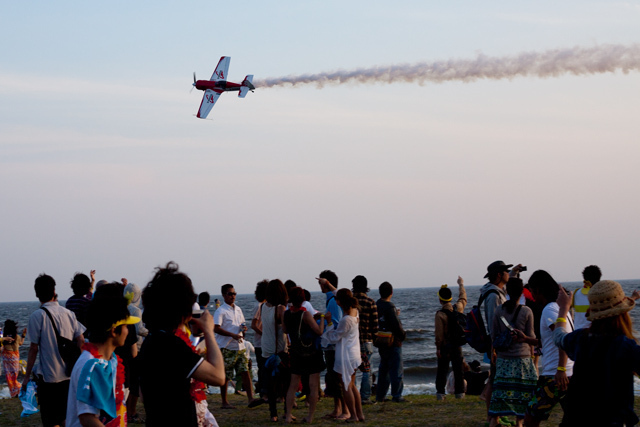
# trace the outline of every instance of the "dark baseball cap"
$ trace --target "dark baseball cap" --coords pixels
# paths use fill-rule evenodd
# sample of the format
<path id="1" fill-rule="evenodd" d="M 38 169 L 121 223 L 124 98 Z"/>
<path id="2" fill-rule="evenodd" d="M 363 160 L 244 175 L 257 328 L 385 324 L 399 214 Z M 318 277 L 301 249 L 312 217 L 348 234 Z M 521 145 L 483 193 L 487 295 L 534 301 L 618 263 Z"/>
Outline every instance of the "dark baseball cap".
<path id="1" fill-rule="evenodd" d="M 506 264 L 502 261 L 501 260 L 491 263 L 487 268 L 487 274 L 483 277 L 487 279 L 490 273 L 495 271 L 496 272 L 506 271 L 508 272 L 513 265 L 514 264 Z"/>

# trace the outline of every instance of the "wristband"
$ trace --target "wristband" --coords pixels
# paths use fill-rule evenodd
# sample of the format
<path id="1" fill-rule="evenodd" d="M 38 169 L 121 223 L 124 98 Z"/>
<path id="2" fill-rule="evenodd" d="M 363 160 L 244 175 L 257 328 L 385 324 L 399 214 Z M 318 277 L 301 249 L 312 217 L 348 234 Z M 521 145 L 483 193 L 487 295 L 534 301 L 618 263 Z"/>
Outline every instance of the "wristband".
<path id="1" fill-rule="evenodd" d="M 328 322 L 326 326 L 332 326 L 333 324 L 333 322 L 329 323 Z"/>
<path id="2" fill-rule="evenodd" d="M 325 318 L 325 315 L 323 314 L 322 313 L 320 317 L 322 318 Z"/>
<path id="3" fill-rule="evenodd" d="M 566 323 L 567 321 L 566 319 L 562 317 L 558 317 L 555 323 Z"/>
<path id="4" fill-rule="evenodd" d="M 558 366 L 557 369 L 557 371 L 566 372 L 566 367 L 560 366 Z"/>

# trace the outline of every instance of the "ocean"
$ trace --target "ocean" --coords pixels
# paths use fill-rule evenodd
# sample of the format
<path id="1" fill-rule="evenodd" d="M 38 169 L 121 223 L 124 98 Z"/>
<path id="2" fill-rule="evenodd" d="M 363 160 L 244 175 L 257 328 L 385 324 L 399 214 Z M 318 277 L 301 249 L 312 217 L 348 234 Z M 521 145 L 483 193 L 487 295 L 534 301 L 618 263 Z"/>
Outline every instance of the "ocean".
<path id="1" fill-rule="evenodd" d="M 437 296 L 438 288 L 411 288 L 409 289 L 395 289 L 392 301 L 400 311 L 400 318 L 407 333 L 407 339 L 403 346 L 405 394 L 435 394 L 435 380 L 437 363 L 434 330 L 434 316 L 440 305 Z M 29 315 L 39 307 L 39 302 L 26 302 L 0 303 L 0 322 L 4 323 L 5 319 L 9 318 L 18 322 L 19 330 L 26 327 Z M 238 294 L 236 303 L 243 310 L 245 318 L 249 318 L 256 304 L 253 294 Z M 467 286 L 468 303 L 465 313 L 478 301 L 481 286 Z M 312 292 L 311 304 L 318 310 L 325 310 L 325 296 L 319 292 Z M 631 295 L 634 290 L 640 288 L 640 280 L 622 280 L 621 283 L 627 295 Z M 467 361 L 477 360 L 482 361 L 482 355 L 467 345 L 462 348 Z M 640 327 L 640 308 L 636 308 L 630 312 L 636 329 Z M 377 376 L 377 367 L 379 363 L 377 352 L 373 352 L 372 369 Z M 582 282 L 570 282 L 563 285 L 571 290 L 582 286 Z M 27 341 L 21 348 L 21 357 L 26 360 L 29 345 Z M 375 300 L 379 298 L 377 289 L 370 291 L 369 296 Z M 640 395 L 640 380 L 636 379 L 636 395 Z M 246 337 L 248 341 L 253 341 L 253 331 L 249 330 Z M 457 297 L 457 284 L 452 289 L 455 301 Z M 222 298 L 212 294 L 212 300 L 217 297 Z M 3 376 L 0 380 L 4 383 Z"/>

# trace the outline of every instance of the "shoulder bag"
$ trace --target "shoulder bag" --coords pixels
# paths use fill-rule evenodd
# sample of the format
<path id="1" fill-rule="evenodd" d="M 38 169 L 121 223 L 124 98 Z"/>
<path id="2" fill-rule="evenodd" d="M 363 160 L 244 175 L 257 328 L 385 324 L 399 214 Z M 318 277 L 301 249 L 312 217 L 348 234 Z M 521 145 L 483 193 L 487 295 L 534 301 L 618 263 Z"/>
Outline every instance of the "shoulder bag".
<path id="1" fill-rule="evenodd" d="M 70 376 L 74 366 L 81 353 L 81 351 L 76 342 L 61 336 L 60 335 L 52 316 L 50 312 L 45 307 L 40 307 L 45 311 L 49 318 L 55 331 L 57 344 L 59 353 L 65 365 L 65 372 L 67 376 Z"/>

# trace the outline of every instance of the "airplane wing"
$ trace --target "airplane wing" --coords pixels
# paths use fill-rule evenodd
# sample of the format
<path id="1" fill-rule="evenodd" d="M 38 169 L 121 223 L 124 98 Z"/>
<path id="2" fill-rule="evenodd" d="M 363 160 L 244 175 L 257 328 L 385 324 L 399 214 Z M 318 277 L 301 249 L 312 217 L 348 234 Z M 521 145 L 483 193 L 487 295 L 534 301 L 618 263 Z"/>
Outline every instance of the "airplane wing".
<path id="1" fill-rule="evenodd" d="M 210 80 L 215 81 L 226 80 L 227 78 L 228 70 L 230 62 L 230 57 L 222 56 Z"/>
<path id="2" fill-rule="evenodd" d="M 220 95 L 221 94 L 210 89 L 207 89 L 204 94 L 201 103 L 197 116 L 197 117 L 202 119 L 206 118 Z"/>

